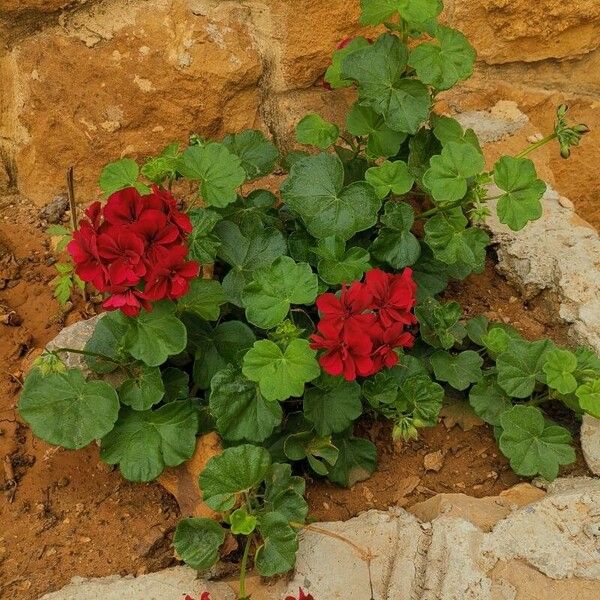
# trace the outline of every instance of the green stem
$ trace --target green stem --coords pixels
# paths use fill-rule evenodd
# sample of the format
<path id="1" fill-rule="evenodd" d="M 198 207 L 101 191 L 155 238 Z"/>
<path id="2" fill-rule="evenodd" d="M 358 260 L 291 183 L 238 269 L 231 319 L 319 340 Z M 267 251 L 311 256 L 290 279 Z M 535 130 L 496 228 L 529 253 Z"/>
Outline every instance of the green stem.
<path id="1" fill-rule="evenodd" d="M 71 353 L 89 356 L 102 359 L 107 361 L 119 365 L 123 364 L 119 361 L 109 357 L 102 354 L 89 351 L 76 349 L 67 347 L 62 347 L 51 350 L 54 353 Z"/>
<path id="2" fill-rule="evenodd" d="M 550 398 L 548 394 L 543 394 L 535 398 L 531 398 L 530 400 L 525 403 L 525 405 L 530 406 L 535 406 L 533 407 L 539 406 L 544 403 L 550 400 Z"/>
<path id="3" fill-rule="evenodd" d="M 240 572 L 239 587 L 238 600 L 243 600 L 247 599 L 245 585 L 247 566 L 252 539 L 250 535 L 247 538 L 241 563 Z"/>
<path id="4" fill-rule="evenodd" d="M 523 150 L 514 157 L 516 158 L 522 158 L 526 156 L 532 152 L 540 148 L 558 137 L 557 133 L 553 131 L 553 133 L 532 144 L 528 146 Z"/>
<path id="5" fill-rule="evenodd" d="M 430 217 L 435 215 L 441 212 L 445 212 L 461 206 L 463 205 L 465 199 L 461 199 L 460 201 L 452 203 L 446 206 L 442 207 L 435 207 L 420 214 L 415 217 L 417 219 L 422 219 Z"/>

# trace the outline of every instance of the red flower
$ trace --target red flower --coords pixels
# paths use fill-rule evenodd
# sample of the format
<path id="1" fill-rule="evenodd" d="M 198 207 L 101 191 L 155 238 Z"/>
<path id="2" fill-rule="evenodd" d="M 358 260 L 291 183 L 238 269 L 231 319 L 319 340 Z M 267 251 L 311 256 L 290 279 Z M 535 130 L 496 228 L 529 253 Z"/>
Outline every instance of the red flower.
<path id="1" fill-rule="evenodd" d="M 353 381 L 359 376 L 367 376 L 373 373 L 374 364 L 371 357 L 372 347 L 372 340 L 367 334 L 354 329 L 345 329 L 342 333 L 333 323 L 326 321 L 320 321 L 318 325 L 318 334 L 311 335 L 311 348 L 317 350 L 322 349 L 326 351 L 319 357 L 319 363 L 328 374 L 335 376 L 343 375 L 346 380 Z"/>
<path id="2" fill-rule="evenodd" d="M 177 208 L 177 203 L 170 193 L 154 185 L 151 193 L 143 196 L 133 187 L 121 190 L 111 195 L 104 207 L 98 202 L 93 203 L 85 212 L 86 216 L 67 247 L 75 264 L 75 272 L 83 281 L 92 283 L 99 291 L 109 294 L 103 305 L 108 310 L 120 309 L 127 316 L 136 316 L 142 308 L 152 310 L 150 300 L 177 299 L 189 290 L 189 280 L 198 274 L 199 266 L 194 262 L 184 261 L 188 251 L 184 240 L 192 228 L 189 218 Z"/>
<path id="3" fill-rule="evenodd" d="M 371 325 L 375 320 L 375 315 L 372 313 L 364 313 L 363 311 L 370 309 L 372 304 L 372 298 L 365 286 L 359 282 L 355 282 L 348 288 L 343 286 L 339 296 L 332 293 L 325 293 L 319 296 L 316 301 L 316 305 L 321 315 L 321 322 L 326 321 L 331 323 L 338 331 L 344 328 L 349 328 L 363 330 Z"/>
<path id="4" fill-rule="evenodd" d="M 75 264 L 75 273 L 84 281 L 91 282 L 98 290 L 102 291 L 106 286 L 108 272 L 100 258 L 98 250 L 96 233 L 92 227 L 88 222 L 82 222 L 79 229 L 73 233 L 73 238 L 66 247 Z"/>
<path id="5" fill-rule="evenodd" d="M 403 323 L 394 323 L 390 327 L 385 329 L 378 327 L 373 337 L 373 359 L 375 372 L 380 371 L 383 367 L 390 368 L 396 365 L 399 360 L 398 356 L 394 349 L 402 347 L 407 348 L 411 347 L 414 343 L 414 336 L 409 332 L 405 331 Z"/>
<path id="6" fill-rule="evenodd" d="M 169 251 L 157 264 L 147 277 L 147 281 L 144 293 L 145 298 L 153 301 L 167 298 L 172 299 L 176 299 L 184 295 L 189 290 L 189 280 L 197 276 L 199 271 L 199 264 L 194 261 L 184 261 L 188 250 L 184 247 L 175 247 Z"/>
<path id="7" fill-rule="evenodd" d="M 313 596 L 310 594 L 305 594 L 305 592 L 301 589 L 303 588 L 299 588 L 299 594 L 297 598 L 291 595 L 286 597 L 285 600 L 314 600 Z"/>
<path id="8" fill-rule="evenodd" d="M 205 591 L 204 593 L 203 591 L 200 597 L 199 600 L 211 600 L 209 592 Z M 194 600 L 194 598 L 188 594 L 188 595 L 185 596 L 184 600 Z"/>
<path id="9" fill-rule="evenodd" d="M 104 301 L 103 306 L 106 310 L 115 310 L 120 309 L 126 315 L 132 317 L 137 316 L 142 308 L 148 311 L 152 309 L 151 305 L 144 296 L 142 292 L 133 288 L 122 287 L 120 288 L 111 288 L 107 290 L 112 294 L 108 299 Z"/>
<path id="10" fill-rule="evenodd" d="M 409 326 L 417 322 L 411 311 L 415 304 L 416 285 L 412 277 L 412 272 L 411 268 L 405 268 L 402 274 L 392 275 L 384 272 L 379 269 L 373 269 L 367 272 L 365 279 L 366 286 L 373 298 L 373 308 L 378 311 L 378 319 L 383 327 L 389 327 L 395 322 L 399 322 Z"/>
<path id="11" fill-rule="evenodd" d="M 126 225 L 134 223 L 138 220 L 146 205 L 145 197 L 141 196 L 137 189 L 130 187 L 113 193 L 109 198 L 103 210 L 104 220 L 112 225 Z"/>

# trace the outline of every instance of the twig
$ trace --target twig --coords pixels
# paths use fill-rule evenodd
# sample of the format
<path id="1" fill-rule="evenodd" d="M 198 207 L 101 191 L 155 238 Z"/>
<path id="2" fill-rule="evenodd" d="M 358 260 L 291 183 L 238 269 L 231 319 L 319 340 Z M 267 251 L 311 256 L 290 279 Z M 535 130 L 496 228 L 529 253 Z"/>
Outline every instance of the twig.
<path id="1" fill-rule="evenodd" d="M 70 211 L 71 225 L 72 231 L 75 232 L 77 228 L 77 209 L 75 201 L 74 184 L 74 170 L 73 166 L 70 166 L 67 171 L 67 188 Z M 88 302 L 87 292 L 84 285 L 82 289 L 82 294 L 84 302 Z"/>

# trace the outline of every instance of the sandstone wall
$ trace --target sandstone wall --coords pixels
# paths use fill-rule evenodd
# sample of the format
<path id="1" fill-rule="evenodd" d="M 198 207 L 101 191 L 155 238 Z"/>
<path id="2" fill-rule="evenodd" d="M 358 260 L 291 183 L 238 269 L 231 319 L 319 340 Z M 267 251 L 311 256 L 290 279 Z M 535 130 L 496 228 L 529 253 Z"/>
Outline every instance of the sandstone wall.
<path id="1" fill-rule="evenodd" d="M 184 141 L 191 132 L 214 136 L 252 126 L 270 133 L 282 147 L 289 143 L 293 123 L 307 110 L 316 109 L 332 119 L 339 116 L 352 94 L 327 92 L 319 83 L 338 40 L 358 32 L 359 0 L 0 0 L 0 163 L 0 187 L 16 189 L 37 204 L 43 204 L 63 189 L 65 168 L 74 164 L 80 200 L 89 200 L 96 194 L 96 179 L 103 164 L 122 155 L 144 158 L 176 139 Z M 530 133 L 551 127 L 554 105 L 569 100 L 575 115 L 596 129 L 581 152 L 568 164 L 548 155 L 546 169 L 562 192 L 582 201 L 591 200 L 600 147 L 600 0 L 446 0 L 445 18 L 468 35 L 477 48 L 480 60 L 475 78 L 445 98 L 444 107 L 451 111 L 492 108 L 498 100 L 514 100 L 531 119 Z"/>

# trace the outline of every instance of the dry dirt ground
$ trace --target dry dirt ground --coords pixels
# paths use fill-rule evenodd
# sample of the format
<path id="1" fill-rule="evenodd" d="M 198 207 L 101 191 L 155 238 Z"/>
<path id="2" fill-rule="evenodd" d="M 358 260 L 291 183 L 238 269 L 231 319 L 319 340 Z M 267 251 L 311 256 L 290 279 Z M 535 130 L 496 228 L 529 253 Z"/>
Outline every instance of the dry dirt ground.
<path id="1" fill-rule="evenodd" d="M 77 453 L 56 449 L 36 439 L 21 421 L 15 409 L 24 373 L 34 356 L 64 326 L 95 313 L 95 305 L 78 300 L 65 313 L 54 299 L 49 283 L 55 275 L 54 256 L 37 210 L 14 196 L 0 199 L 0 599 L 32 600 L 67 583 L 74 575 L 91 576 L 149 572 L 175 563 L 169 542 L 178 517 L 177 502 L 157 484 L 142 485 L 125 482 L 116 471 L 99 462 L 95 444 Z M 388 426 L 378 423 L 362 423 L 363 432 L 377 444 L 380 456 L 379 469 L 372 478 L 346 491 L 320 481 L 310 481 L 307 492 L 312 515 L 319 520 L 345 519 L 369 508 L 384 508 L 391 505 L 407 506 L 439 492 L 455 491 L 480 496 L 496 494 L 519 481 L 500 454 L 489 428 L 479 425 L 463 430 L 448 418 L 434 429 L 426 430 L 418 441 L 403 445 L 392 445 Z M 513 324 L 529 337 L 549 336 L 564 342 L 564 329 L 551 321 L 551 298 L 539 298 L 528 305 L 494 270 L 491 256 L 485 272 L 449 289 L 448 296 L 460 300 L 468 314 L 482 314 Z M 585 470 L 580 459 L 571 472 L 581 473 Z"/>

